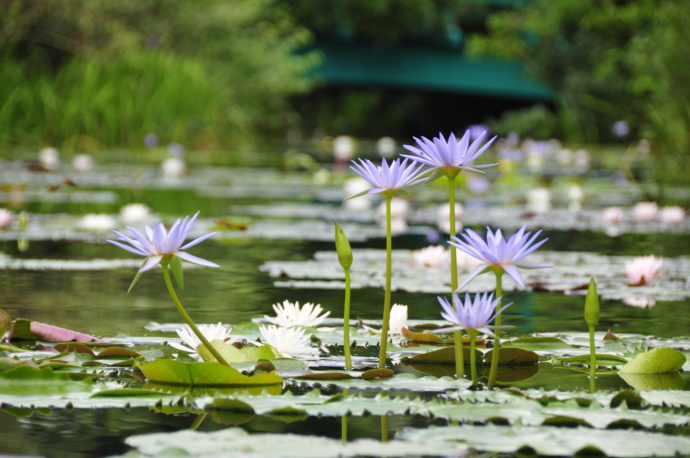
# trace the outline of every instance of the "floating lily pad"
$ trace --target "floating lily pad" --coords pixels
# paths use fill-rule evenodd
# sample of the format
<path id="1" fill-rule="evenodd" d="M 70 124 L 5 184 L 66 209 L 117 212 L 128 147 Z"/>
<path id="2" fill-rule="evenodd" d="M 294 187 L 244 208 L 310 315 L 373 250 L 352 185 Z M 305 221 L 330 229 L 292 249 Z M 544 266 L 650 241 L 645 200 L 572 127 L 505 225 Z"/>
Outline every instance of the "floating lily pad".
<path id="1" fill-rule="evenodd" d="M 668 348 L 657 348 L 647 352 L 639 354 L 620 369 L 620 374 L 658 374 L 676 372 L 680 370 L 687 359 L 684 354 L 676 350 Z"/>
<path id="2" fill-rule="evenodd" d="M 160 359 L 139 364 L 138 367 L 149 381 L 156 383 L 197 387 L 226 387 L 249 386 L 261 386 L 282 384 L 283 379 L 274 373 L 266 372 L 249 377 L 230 367 L 217 363 L 187 363 L 179 361 Z"/>

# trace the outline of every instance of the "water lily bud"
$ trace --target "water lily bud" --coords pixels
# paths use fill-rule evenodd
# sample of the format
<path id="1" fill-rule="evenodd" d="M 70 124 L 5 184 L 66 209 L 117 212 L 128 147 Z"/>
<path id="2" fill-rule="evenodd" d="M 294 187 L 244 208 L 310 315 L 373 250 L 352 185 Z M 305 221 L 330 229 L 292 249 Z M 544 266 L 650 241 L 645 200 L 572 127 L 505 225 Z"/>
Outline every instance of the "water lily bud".
<path id="1" fill-rule="evenodd" d="M 598 324 L 600 315 L 600 308 L 599 299 L 594 278 L 591 278 L 589 285 L 585 303 L 585 310 L 584 315 L 586 323 L 590 326 L 595 326 Z"/>
<path id="2" fill-rule="evenodd" d="M 24 230 L 28 224 L 28 216 L 26 212 L 25 211 L 21 211 L 18 216 L 18 221 L 20 230 Z"/>
<path id="3" fill-rule="evenodd" d="M 350 246 L 349 242 L 344 232 L 340 226 L 336 221 L 335 223 L 335 241 L 338 258 L 340 264 L 344 269 L 348 269 L 352 265 L 353 259 L 352 250 Z"/>

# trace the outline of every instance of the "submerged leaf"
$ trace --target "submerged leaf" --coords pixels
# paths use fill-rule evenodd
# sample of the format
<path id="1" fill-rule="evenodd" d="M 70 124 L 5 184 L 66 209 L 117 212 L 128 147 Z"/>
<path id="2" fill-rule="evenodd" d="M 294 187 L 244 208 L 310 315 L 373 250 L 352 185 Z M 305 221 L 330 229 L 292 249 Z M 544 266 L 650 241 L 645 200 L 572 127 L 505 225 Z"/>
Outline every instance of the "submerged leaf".
<path id="1" fill-rule="evenodd" d="M 498 363 L 500 365 L 508 366 L 529 365 L 536 365 L 539 361 L 539 356 L 532 351 L 526 350 L 519 348 L 501 348 L 499 352 Z M 492 359 L 494 354 L 494 350 L 491 350 L 484 355 L 484 364 L 491 364 Z"/>
<path id="2" fill-rule="evenodd" d="M 403 327 L 401 332 L 403 337 L 409 340 L 422 343 L 444 343 L 444 339 L 436 334 L 429 333 L 423 332 L 422 333 L 410 331 L 407 327 Z"/>

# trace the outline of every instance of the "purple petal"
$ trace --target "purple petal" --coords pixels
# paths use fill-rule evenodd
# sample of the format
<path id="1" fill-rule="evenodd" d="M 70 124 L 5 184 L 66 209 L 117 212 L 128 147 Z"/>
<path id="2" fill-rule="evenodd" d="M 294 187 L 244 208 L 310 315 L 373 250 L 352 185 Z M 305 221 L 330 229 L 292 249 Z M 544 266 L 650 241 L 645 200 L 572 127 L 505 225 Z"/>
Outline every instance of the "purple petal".
<path id="1" fill-rule="evenodd" d="M 113 240 L 107 240 L 107 242 L 119 247 L 134 254 L 136 254 L 142 256 L 150 256 L 148 255 L 150 254 L 138 249 Z"/>
<path id="2" fill-rule="evenodd" d="M 138 272 L 141 273 L 147 271 L 151 269 L 160 263 L 163 258 L 163 255 L 157 255 L 155 256 L 150 256 Z"/>
<path id="3" fill-rule="evenodd" d="M 174 255 L 186 261 L 205 266 L 210 267 L 220 267 L 219 265 L 212 262 L 196 256 L 190 254 L 183 251 L 177 251 Z"/>
<path id="4" fill-rule="evenodd" d="M 179 248 L 181 250 L 185 250 L 196 245 L 209 238 L 216 234 L 218 232 L 214 232 L 202 236 L 198 238 Z"/>
<path id="5" fill-rule="evenodd" d="M 520 287 L 524 289 L 525 287 L 524 283 L 519 272 L 518 268 L 514 265 L 506 264 L 508 265 L 502 265 L 502 266 L 504 270 Z"/>
<path id="6" fill-rule="evenodd" d="M 472 279 L 481 274 L 486 272 L 490 270 L 489 266 L 485 265 L 480 265 L 474 269 L 458 287 L 456 290 L 457 291 L 461 289 L 469 283 Z"/>

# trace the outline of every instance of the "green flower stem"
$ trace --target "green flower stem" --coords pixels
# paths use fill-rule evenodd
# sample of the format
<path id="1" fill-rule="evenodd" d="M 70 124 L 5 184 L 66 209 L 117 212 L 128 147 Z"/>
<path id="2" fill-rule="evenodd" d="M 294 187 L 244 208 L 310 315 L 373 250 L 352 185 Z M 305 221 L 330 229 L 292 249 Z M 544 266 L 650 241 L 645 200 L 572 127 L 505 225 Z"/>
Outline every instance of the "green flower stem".
<path id="1" fill-rule="evenodd" d="M 383 321 L 381 333 L 381 338 L 379 360 L 379 367 L 384 367 L 386 362 L 387 346 L 388 335 L 391 304 L 392 251 L 391 213 L 391 208 L 392 194 L 387 193 L 383 193 L 385 198 L 386 210 L 386 276 L 384 300 Z"/>
<path id="2" fill-rule="evenodd" d="M 348 441 L 347 437 L 348 429 L 347 420 L 348 422 L 347 414 L 341 416 L 341 441 L 344 443 Z M 344 389 L 343 391 L 343 395 L 347 397 L 349 395 L 349 391 L 348 389 Z"/>
<path id="3" fill-rule="evenodd" d="M 197 430 L 198 428 L 208 415 L 207 413 L 203 413 L 203 414 L 198 415 L 189 429 L 192 430 Z"/>
<path id="4" fill-rule="evenodd" d="M 230 365 L 211 344 L 199 330 L 185 310 L 175 291 L 170 277 L 169 268 L 167 264 L 162 265 L 165 282 L 169 293 L 178 311 L 186 323 L 206 348 L 215 358 L 218 362 L 226 366 L 230 367 Z"/>
<path id="5" fill-rule="evenodd" d="M 381 442 L 388 442 L 388 419 L 387 415 L 383 415 L 382 417 L 381 415 Z"/>
<path id="6" fill-rule="evenodd" d="M 593 393 L 596 391 L 596 384 L 595 380 L 596 378 L 596 356 L 595 339 L 594 335 L 595 331 L 595 326 L 591 325 L 589 327 L 590 355 L 590 392 Z"/>
<path id="7" fill-rule="evenodd" d="M 494 330 L 495 335 L 494 344 L 492 355 L 492 358 L 488 383 L 488 388 L 494 388 L 498 366 L 500 346 L 500 337 L 501 333 L 500 328 Z M 500 298 L 496 306 L 496 310 L 500 310 L 502 299 L 502 280 L 503 270 L 499 271 L 494 271 L 496 279 L 496 298 Z M 500 314 L 496 316 L 495 323 L 496 327 L 501 325 L 501 316 Z"/>
<path id="8" fill-rule="evenodd" d="M 464 361 L 462 337 L 462 330 L 454 331 L 454 351 L 456 371 L 457 377 L 464 377 Z M 450 235 L 455 237 L 456 233 L 455 198 L 455 180 L 457 172 L 451 173 L 446 174 L 448 180 L 449 186 L 450 224 Z M 455 293 L 458 286 L 457 261 L 457 250 L 455 246 L 450 245 L 451 282 L 452 292 Z"/>
<path id="9" fill-rule="evenodd" d="M 346 371 L 352 369 L 350 350 L 351 352 L 350 343 L 349 323 L 350 317 L 350 296 L 351 284 L 350 271 L 349 267 L 344 269 L 345 277 L 345 288 L 344 311 L 344 320 L 343 324 L 344 338 L 344 350 Z"/>
<path id="10" fill-rule="evenodd" d="M 474 331 L 468 331 L 470 342 L 470 358 L 471 372 L 472 386 L 477 387 L 478 386 L 476 365 L 475 344 L 477 333 Z"/>

